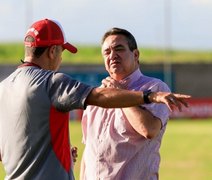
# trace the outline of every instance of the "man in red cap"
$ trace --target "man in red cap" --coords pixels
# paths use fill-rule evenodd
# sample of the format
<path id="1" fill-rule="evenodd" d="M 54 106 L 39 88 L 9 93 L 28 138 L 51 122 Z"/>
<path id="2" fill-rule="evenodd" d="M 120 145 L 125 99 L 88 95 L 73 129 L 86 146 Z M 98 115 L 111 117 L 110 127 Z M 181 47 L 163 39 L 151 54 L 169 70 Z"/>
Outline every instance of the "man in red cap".
<path id="1" fill-rule="evenodd" d="M 174 94 L 167 92 L 147 93 L 123 90 L 112 88 L 96 88 L 82 83 L 71 78 L 63 73 L 58 72 L 62 59 L 62 53 L 65 48 L 72 53 L 77 53 L 77 48 L 66 41 L 62 28 L 56 21 L 46 19 L 35 22 L 27 32 L 24 40 L 25 46 L 25 57 L 22 64 L 16 70 L 0 83 L 0 156 L 6 172 L 6 179 L 55 180 L 69 180 L 74 179 L 73 170 L 73 162 L 75 158 L 71 152 L 71 147 L 69 139 L 69 112 L 74 109 L 85 109 L 87 105 L 91 105 L 100 106 L 105 108 L 126 107 L 143 104 L 147 101 L 153 103 L 164 103 L 169 107 L 177 106 L 180 109 L 182 105 L 186 105 L 185 99 L 191 97 L 186 95 Z M 173 98 L 175 103 L 169 99 Z"/>

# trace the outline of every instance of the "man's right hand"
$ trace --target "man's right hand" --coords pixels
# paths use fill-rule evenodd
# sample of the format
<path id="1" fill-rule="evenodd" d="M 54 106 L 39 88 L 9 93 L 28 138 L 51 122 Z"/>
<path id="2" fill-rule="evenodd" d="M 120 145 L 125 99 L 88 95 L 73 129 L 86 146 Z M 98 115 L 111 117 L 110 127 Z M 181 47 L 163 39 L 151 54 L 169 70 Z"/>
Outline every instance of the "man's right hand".
<path id="1" fill-rule="evenodd" d="M 182 111 L 182 106 L 188 107 L 188 105 L 186 101 L 186 99 L 192 98 L 191 97 L 190 95 L 180 94 L 173 93 L 167 92 L 152 92 L 149 96 L 149 100 L 153 103 L 163 103 L 167 105 L 171 112 L 176 106 L 179 110 L 180 111 Z"/>

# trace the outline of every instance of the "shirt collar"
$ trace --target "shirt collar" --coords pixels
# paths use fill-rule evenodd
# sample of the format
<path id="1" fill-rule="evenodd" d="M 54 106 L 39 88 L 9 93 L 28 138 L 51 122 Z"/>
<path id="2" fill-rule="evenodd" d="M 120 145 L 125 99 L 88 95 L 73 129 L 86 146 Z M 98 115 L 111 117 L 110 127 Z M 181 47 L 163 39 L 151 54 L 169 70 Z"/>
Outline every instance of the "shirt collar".
<path id="1" fill-rule="evenodd" d="M 31 66 L 37 67 L 41 69 L 41 67 L 40 66 L 36 64 L 31 62 L 25 62 L 27 61 L 23 62 L 23 64 L 19 65 L 18 68 L 22 67 Z"/>
<path id="2" fill-rule="evenodd" d="M 136 70 L 128 76 L 125 78 L 119 81 L 120 84 L 124 85 L 128 88 L 130 88 L 134 83 L 135 82 L 142 76 L 143 76 L 143 75 L 140 70 L 139 68 Z"/>

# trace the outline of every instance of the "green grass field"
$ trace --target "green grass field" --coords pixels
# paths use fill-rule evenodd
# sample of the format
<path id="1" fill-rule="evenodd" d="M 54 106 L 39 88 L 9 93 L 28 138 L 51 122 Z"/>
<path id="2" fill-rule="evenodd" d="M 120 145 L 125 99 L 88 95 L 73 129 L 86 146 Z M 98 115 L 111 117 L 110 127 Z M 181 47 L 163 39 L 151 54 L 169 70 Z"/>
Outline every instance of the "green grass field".
<path id="1" fill-rule="evenodd" d="M 209 120 L 191 120 L 169 121 L 167 128 L 166 134 L 165 134 L 161 148 L 161 162 L 160 175 L 162 180 L 212 180 L 212 155 L 211 151 L 212 147 L 212 123 L 211 119 Z"/>
<path id="2" fill-rule="evenodd" d="M 140 61 L 143 63 L 162 63 L 166 61 L 169 61 L 173 63 L 211 63 L 212 61 L 212 51 L 184 50 L 173 50 L 169 52 L 169 57 L 166 56 L 167 52 L 162 48 L 157 48 L 159 49 L 153 48 L 141 47 L 139 48 L 140 52 Z M 103 60 L 102 59 L 100 46 L 96 45 L 97 46 L 91 45 L 76 45 L 78 49 L 78 53 L 74 54 L 72 54 L 66 51 L 64 51 L 63 56 L 63 64 L 103 64 Z M 0 64 L 16 64 L 20 63 L 20 59 L 25 57 L 24 56 L 24 47 L 22 43 L 0 43 Z"/>
<path id="3" fill-rule="evenodd" d="M 212 147 L 212 119 L 208 120 L 170 120 L 168 124 L 166 133 L 165 133 L 161 148 L 161 156 L 160 179 L 163 180 L 212 180 L 212 155 L 211 151 Z M 80 161 L 82 153 L 84 147 L 81 142 L 82 137 L 80 123 L 77 121 L 71 121 L 70 126 L 71 138 L 72 144 L 77 146 L 79 155 L 78 160 L 75 165 L 75 174 L 76 180 L 79 180 Z M 2 167 L 0 164 L 0 178 L 2 180 L 5 175 Z"/>

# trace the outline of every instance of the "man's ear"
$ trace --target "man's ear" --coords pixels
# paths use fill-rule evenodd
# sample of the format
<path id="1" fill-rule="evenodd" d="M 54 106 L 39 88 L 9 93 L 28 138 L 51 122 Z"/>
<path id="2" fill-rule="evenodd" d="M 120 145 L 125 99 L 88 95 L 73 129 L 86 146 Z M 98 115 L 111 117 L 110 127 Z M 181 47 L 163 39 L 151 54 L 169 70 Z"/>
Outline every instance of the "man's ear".
<path id="1" fill-rule="evenodd" d="M 139 64 L 139 57 L 140 53 L 138 49 L 135 49 L 134 52 L 134 57 L 138 62 Z"/>
<path id="2" fill-rule="evenodd" d="M 54 46 L 50 46 L 48 50 L 48 55 L 50 59 L 55 59 L 56 53 L 56 45 L 52 45 Z"/>

